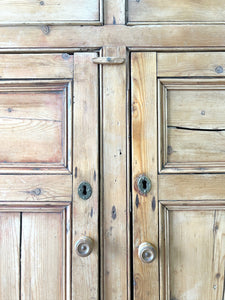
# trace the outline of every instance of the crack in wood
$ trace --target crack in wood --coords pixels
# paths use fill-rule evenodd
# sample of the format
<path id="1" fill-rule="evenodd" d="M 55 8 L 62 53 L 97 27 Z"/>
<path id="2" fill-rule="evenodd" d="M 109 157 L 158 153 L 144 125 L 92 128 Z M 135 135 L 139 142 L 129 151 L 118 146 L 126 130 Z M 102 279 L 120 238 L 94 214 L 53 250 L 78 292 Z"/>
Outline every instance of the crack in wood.
<path id="1" fill-rule="evenodd" d="M 212 128 L 191 128 L 187 127 L 175 126 L 168 126 L 168 128 L 175 129 L 183 130 L 196 131 L 204 131 L 209 132 L 207 131 L 216 132 L 225 131 L 225 127 L 224 129 L 222 128 L 223 129 L 214 128 L 210 129 Z"/>

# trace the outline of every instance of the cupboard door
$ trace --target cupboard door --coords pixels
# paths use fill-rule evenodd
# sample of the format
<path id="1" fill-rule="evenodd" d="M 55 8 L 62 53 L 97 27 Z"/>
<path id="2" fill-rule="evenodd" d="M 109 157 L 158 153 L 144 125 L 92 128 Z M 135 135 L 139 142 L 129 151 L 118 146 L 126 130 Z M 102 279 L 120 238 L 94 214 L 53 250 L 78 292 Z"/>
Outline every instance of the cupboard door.
<path id="1" fill-rule="evenodd" d="M 1 298 L 6 299 L 56 299 L 60 300 L 71 299 L 73 293 L 75 299 L 82 299 L 78 293 L 81 277 L 84 290 L 85 298 L 98 297 L 98 160 L 98 91 L 98 78 L 97 67 L 91 61 L 97 55 L 93 53 L 72 54 L 61 53 L 57 54 L 21 54 L 0 55 L 1 74 L 0 93 L 0 128 L 1 132 L 0 145 L 0 241 L 1 257 L 0 264 L 1 274 L 0 278 Z M 84 236 L 91 238 L 94 252 L 88 257 L 79 257 L 74 245 Z M 83 180 L 90 183 L 92 191 L 88 200 L 82 200 L 78 195 L 78 186 Z M 96 278 L 91 283 L 86 276 L 86 272 L 91 269 Z M 92 145 L 84 143 L 91 135 Z M 86 164 L 85 152 L 89 157 L 89 165 Z M 79 92 L 86 90 L 84 97 Z M 87 105 L 89 105 L 89 110 L 85 109 Z"/>
<path id="2" fill-rule="evenodd" d="M 132 53 L 131 64 L 132 129 L 132 164 L 133 190 L 132 202 L 133 218 L 133 253 L 134 299 L 200 299 L 215 300 L 224 298 L 224 252 L 223 237 L 225 232 L 224 223 L 225 194 L 224 187 L 225 146 L 223 134 L 225 126 L 224 117 L 224 53 L 219 52 L 215 53 L 155 53 Z M 140 177 L 143 173 L 146 177 L 141 182 Z M 148 192 L 148 178 L 151 184 Z M 146 242 L 150 243 L 146 249 Z"/>

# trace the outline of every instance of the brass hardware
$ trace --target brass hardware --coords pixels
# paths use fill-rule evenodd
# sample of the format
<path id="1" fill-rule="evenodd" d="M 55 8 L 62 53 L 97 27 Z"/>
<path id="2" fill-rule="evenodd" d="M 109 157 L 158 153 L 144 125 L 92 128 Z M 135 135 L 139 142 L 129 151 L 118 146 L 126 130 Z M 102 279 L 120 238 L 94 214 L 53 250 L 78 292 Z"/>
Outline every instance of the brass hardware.
<path id="1" fill-rule="evenodd" d="M 146 196 L 148 192 L 150 192 L 152 186 L 151 181 L 146 175 L 142 174 L 143 175 L 138 176 L 135 181 L 135 190 L 141 195 Z"/>
<path id="2" fill-rule="evenodd" d="M 138 249 L 138 255 L 140 259 L 143 263 L 149 263 L 153 262 L 153 261 L 156 257 L 156 251 L 154 247 L 150 243 L 146 242 L 145 242 L 141 244 Z"/>
<path id="3" fill-rule="evenodd" d="M 98 64 L 105 64 L 110 65 L 110 64 L 114 65 L 119 64 L 123 64 L 125 62 L 125 58 L 117 57 L 96 57 L 98 58 L 93 58 L 93 63 Z"/>
<path id="4" fill-rule="evenodd" d="M 93 249 L 94 244 L 93 240 L 89 237 L 85 236 L 82 236 L 75 244 L 75 249 L 77 254 L 82 257 L 86 257 L 90 255 Z"/>
<path id="5" fill-rule="evenodd" d="M 84 200 L 88 200 L 91 197 L 92 193 L 92 189 L 91 185 L 87 182 L 83 181 L 85 182 L 81 182 L 78 188 L 78 194 L 80 198 Z"/>

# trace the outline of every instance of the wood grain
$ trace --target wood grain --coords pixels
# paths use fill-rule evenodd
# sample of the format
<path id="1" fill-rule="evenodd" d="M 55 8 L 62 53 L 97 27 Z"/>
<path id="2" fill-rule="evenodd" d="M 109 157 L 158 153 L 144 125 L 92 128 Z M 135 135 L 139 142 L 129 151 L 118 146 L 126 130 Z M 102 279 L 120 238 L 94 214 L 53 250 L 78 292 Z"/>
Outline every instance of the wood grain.
<path id="1" fill-rule="evenodd" d="M 0 281 L 0 299 L 11 299 L 20 300 L 20 213 L 8 213 L 0 212 L 0 251 L 1 255 L 0 266 L 0 274 L 1 272 Z"/>
<path id="2" fill-rule="evenodd" d="M 98 123 L 99 119 L 98 78 L 98 66 L 91 61 L 96 57 L 96 53 L 74 53 L 74 109 L 73 114 L 74 118 L 73 129 L 74 127 L 73 144 L 73 172 L 74 176 L 73 185 L 73 245 L 82 235 L 86 235 L 94 240 L 94 249 L 90 256 L 84 258 L 80 257 L 73 251 L 72 257 L 73 261 L 73 273 L 72 277 L 73 287 L 73 299 L 98 299 L 99 292 L 98 288 L 99 278 L 99 210 L 99 168 L 98 164 L 99 158 L 99 130 Z M 78 186 L 83 181 L 89 182 L 92 188 L 92 194 L 91 198 L 85 201 L 78 197 Z"/>
<path id="3" fill-rule="evenodd" d="M 128 267 L 127 230 L 127 197 L 126 149 L 126 64 L 121 65 L 113 65 L 103 66 L 103 151 L 103 206 L 102 212 L 103 216 L 104 262 L 103 266 L 104 286 L 104 294 L 103 298 L 108 300 L 121 299 L 128 299 L 127 283 L 128 279 L 127 269 Z M 126 58 L 126 47 L 120 47 L 116 48 L 112 47 L 107 47 L 103 49 L 103 56 L 109 56 Z"/>
<path id="4" fill-rule="evenodd" d="M 179 204 L 175 206 L 171 206 L 169 202 L 164 202 L 162 209 L 163 214 L 160 223 L 160 242 L 163 248 L 161 252 L 161 297 L 164 299 L 190 299 L 197 299 L 202 297 L 209 300 L 223 298 L 224 280 L 224 253 L 223 255 L 224 233 L 223 223 L 224 215 L 224 211 L 216 210 L 219 208 L 211 202 L 206 211 L 203 203 L 195 207 L 190 202 L 186 203 L 188 210 L 183 210 L 183 203 Z M 224 201 L 222 205 L 224 209 Z"/>
<path id="5" fill-rule="evenodd" d="M 99 19 L 99 2 L 101 1 L 95 0 L 90 1 L 76 0 L 60 0 L 56 2 L 51 0 L 40 1 L 36 1 L 22 0 L 19 2 L 15 0 L 2 0 L 0 4 L 0 14 L 1 24 L 38 24 L 47 23 L 54 24 L 61 23 L 68 24 L 76 23 L 80 24 L 84 23 L 98 23 Z"/>
<path id="6" fill-rule="evenodd" d="M 65 299 L 65 282 L 64 278 L 65 268 L 65 251 L 63 231 L 63 226 L 65 226 L 62 213 L 22 213 L 22 231 L 21 254 L 21 299 L 41 299 L 45 300 L 54 299 L 60 300 Z"/>
<path id="7" fill-rule="evenodd" d="M 219 199 L 225 199 L 225 188 L 224 184 L 225 176 L 222 174 L 207 174 L 183 175 L 159 175 L 159 200 L 208 200 L 212 199 L 212 201 Z"/>
<path id="8" fill-rule="evenodd" d="M 73 55 L 57 54 L 9 54 L 11 55 L 5 54 L 0 56 L 0 77 L 6 79 L 24 79 L 53 78 L 51 79 L 58 78 L 56 79 L 64 78 L 73 78 Z"/>
<path id="9" fill-rule="evenodd" d="M 104 3 L 104 23 L 105 25 L 108 24 L 118 25 L 125 24 L 125 20 L 126 16 L 125 7 L 126 4 L 124 0 L 113 0 L 115 1 L 109 0 L 105 0 Z"/>
<path id="10" fill-rule="evenodd" d="M 225 15 L 223 10 L 221 10 L 225 3 L 224 1 L 214 0 L 196 1 L 174 0 L 176 1 L 168 0 L 158 0 L 160 1 L 148 0 L 144 1 L 128 0 L 128 20 L 131 22 L 136 24 L 141 23 L 152 23 L 156 22 L 160 23 L 179 22 L 184 22 L 189 24 L 193 22 L 209 23 L 210 22 L 215 23 L 224 22 Z"/>
<path id="11" fill-rule="evenodd" d="M 158 49 L 161 51 L 171 51 L 171 46 L 175 50 L 192 49 L 200 51 L 203 50 L 217 50 L 223 51 L 225 47 L 224 39 L 220 37 L 225 35 L 225 25 L 186 25 L 154 26 L 126 26 L 122 25 L 90 26 L 50 26 L 44 27 L 32 26 L 0 27 L 0 34 L 1 38 L 0 45 L 0 52 L 17 52 L 21 51 L 42 52 L 58 52 L 60 47 L 66 51 L 80 51 L 80 48 L 96 49 L 105 45 L 118 46 L 125 46 L 134 50 Z M 51 68 L 47 71 L 51 73 Z M 215 60 L 215 64 L 219 63 Z"/>
<path id="12" fill-rule="evenodd" d="M 157 135 L 155 134 L 157 129 L 157 114 L 156 81 L 156 53 L 150 53 L 144 52 L 142 53 L 132 53 L 131 60 L 131 90 L 132 112 L 132 168 L 133 186 L 137 176 L 144 174 L 148 176 L 152 183 L 152 188 L 150 192 L 147 196 L 141 196 L 133 189 L 132 201 L 133 221 L 133 247 L 134 299 L 136 300 L 159 299 L 158 262 L 157 258 L 150 264 L 144 264 L 138 257 L 138 248 L 141 243 L 146 242 L 153 244 L 159 256 L 158 247 L 158 205 L 157 182 Z"/>
<path id="13" fill-rule="evenodd" d="M 223 69 L 225 69 L 224 58 L 225 60 L 225 53 L 221 52 L 197 52 L 195 53 L 187 52 L 185 53 L 158 53 L 157 56 L 157 73 L 159 77 L 173 77 L 196 76 L 206 76 L 221 77 L 225 75 Z M 221 67 L 218 69 L 216 68 Z"/>
<path id="14" fill-rule="evenodd" d="M 35 176 L 27 175 L 12 175 L 14 176 L 6 175 L 2 175 L 0 178 L 0 197 L 1 201 L 49 201 L 71 201 L 72 197 L 72 177 L 69 175 L 33 175 Z"/>

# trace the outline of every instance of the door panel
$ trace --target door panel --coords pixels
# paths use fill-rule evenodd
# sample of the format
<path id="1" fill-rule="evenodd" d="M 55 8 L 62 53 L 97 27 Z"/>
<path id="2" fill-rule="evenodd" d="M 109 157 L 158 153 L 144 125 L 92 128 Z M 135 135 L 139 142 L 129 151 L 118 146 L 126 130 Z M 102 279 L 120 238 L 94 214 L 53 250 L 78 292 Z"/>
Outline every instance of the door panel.
<path id="1" fill-rule="evenodd" d="M 225 194 L 224 185 L 224 151 L 225 147 L 223 135 L 225 126 L 224 117 L 224 85 L 222 61 L 224 53 L 202 53 L 133 53 L 131 58 L 132 116 L 132 173 L 134 189 L 132 198 L 133 222 L 133 256 L 134 290 L 135 299 L 145 300 L 150 299 L 174 300 L 223 299 L 224 295 L 224 217 Z M 147 242 L 154 246 L 157 254 L 156 259 L 149 263 L 144 263 L 138 256 L 143 242 Z M 151 181 L 152 186 L 150 192 L 141 196 L 141 190 L 137 188 L 136 177 L 141 174 L 145 174 Z M 158 155 L 152 156 L 153 150 L 157 152 L 157 148 L 152 139 L 158 137 Z M 159 220 L 153 213 L 153 207 L 156 211 L 159 204 Z M 151 200 L 153 192 L 156 200 L 154 206 Z M 158 118 L 158 131 L 153 122 Z M 160 275 L 159 281 L 154 270 L 158 270 Z M 157 74 L 154 74 L 154 64 L 157 64 Z M 158 169 L 154 164 L 158 160 Z M 158 94 L 153 92 L 158 87 Z M 152 176 L 154 171 L 159 176 Z M 158 293 L 157 286 L 158 282 L 160 292 Z M 140 282 L 134 278 L 141 278 Z M 154 107 L 158 104 L 158 110 Z"/>
<path id="2" fill-rule="evenodd" d="M 100 4 L 101 0 L 84 1 L 78 0 L 63 0 L 53 1 L 51 0 L 39 1 L 19 0 L 21 1 L 2 0 L 0 4 L 0 17 L 2 25 L 11 24 L 62 24 L 83 24 L 88 23 L 95 24 L 100 22 Z"/>
<path id="3" fill-rule="evenodd" d="M 59 54 L 46 54 L 0 55 L 2 78 L 0 85 L 0 128 L 1 132 L 0 143 L 0 237 L 1 260 L 0 266 L 1 272 L 5 276 L 0 276 L 1 299 L 45 299 L 70 300 L 73 288 L 73 299 L 81 299 L 80 295 L 75 292 L 80 289 L 80 281 L 82 277 L 82 286 L 86 294 L 85 299 L 97 298 L 98 292 L 98 221 L 99 217 L 98 204 L 98 104 L 98 67 L 92 63 L 92 58 L 96 57 L 96 53 L 86 53 L 71 55 L 63 53 Z M 94 249 L 90 257 L 79 257 L 75 249 L 75 243 L 84 235 L 89 236 L 93 241 Z M 84 201 L 78 195 L 78 187 L 81 181 L 90 181 L 92 192 L 90 199 Z M 86 275 L 91 270 L 90 276 L 95 276 L 95 280 L 91 281 L 82 272 Z M 73 154 L 73 146 L 77 147 Z M 91 145 L 86 141 L 92 141 Z M 85 94 L 81 97 L 84 90 Z"/>
<path id="4" fill-rule="evenodd" d="M 178 0 L 174 1 L 162 0 L 157 1 L 155 0 L 137 1 L 133 0 L 129 0 L 128 5 L 129 9 L 128 20 L 133 23 L 153 23 L 160 22 L 167 23 L 171 22 L 186 23 L 190 23 L 194 22 L 201 23 L 219 23 L 224 22 L 224 11 L 220 9 L 224 5 L 224 1 L 214 0 L 197 1 L 183 0 Z"/>

